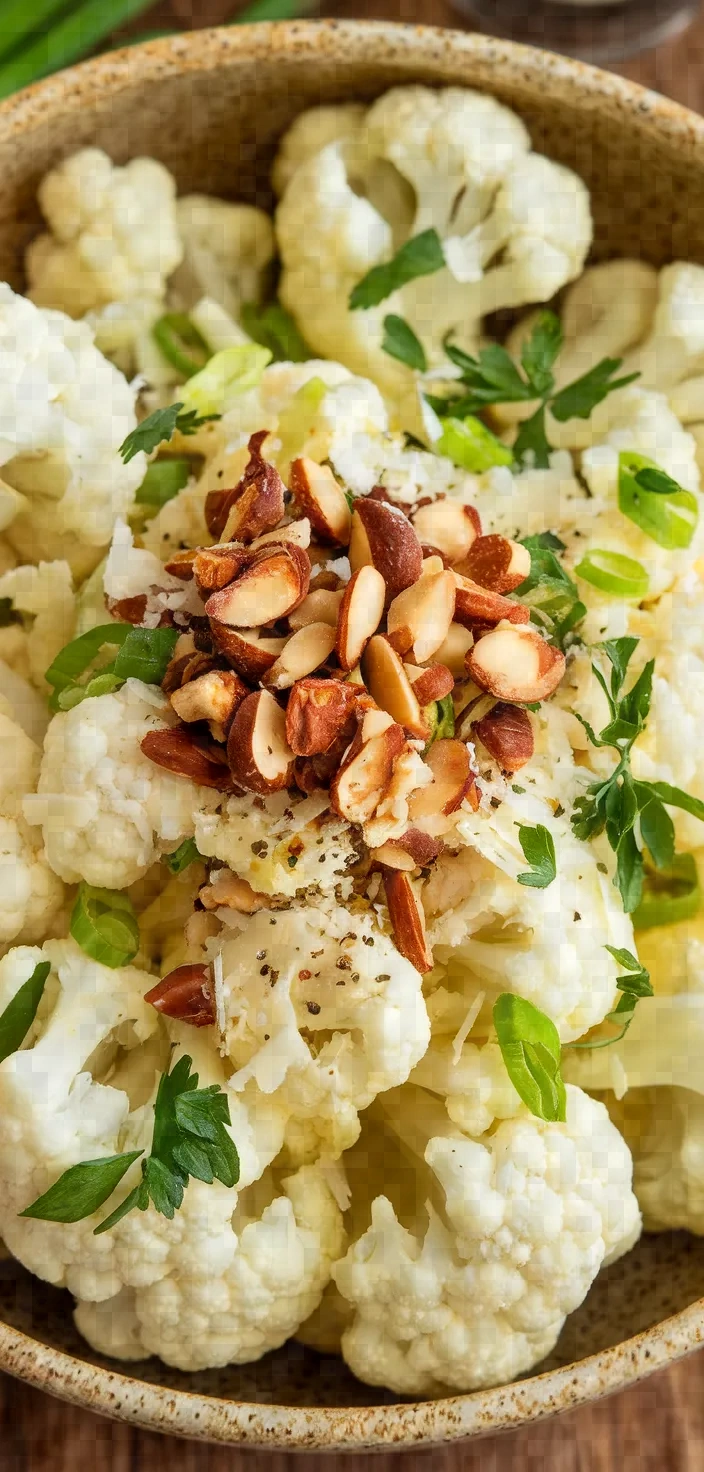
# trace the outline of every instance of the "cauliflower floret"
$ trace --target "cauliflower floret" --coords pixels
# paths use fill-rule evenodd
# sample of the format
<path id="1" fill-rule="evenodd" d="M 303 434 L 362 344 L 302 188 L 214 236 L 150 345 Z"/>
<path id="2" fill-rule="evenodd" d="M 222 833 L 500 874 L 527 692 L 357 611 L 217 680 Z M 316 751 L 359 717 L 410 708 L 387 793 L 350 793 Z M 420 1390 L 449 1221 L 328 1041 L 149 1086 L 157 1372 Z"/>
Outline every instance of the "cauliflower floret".
<path id="1" fill-rule="evenodd" d="M 337 1157 L 359 1134 L 358 1114 L 381 1092 L 403 1082 L 425 1051 L 429 1038 L 429 1024 L 418 971 L 403 957 L 371 911 L 364 915 L 339 906 L 309 907 L 274 913 L 263 911 L 242 923 L 242 931 L 222 946 L 223 1002 L 226 1020 L 224 1045 L 237 1070 L 230 1082 L 232 1089 L 244 1088 L 252 1078 L 263 1093 L 281 1100 L 290 1118 L 286 1137 L 292 1158 L 316 1158 L 323 1152 Z"/>
<path id="2" fill-rule="evenodd" d="M 233 318 L 238 319 L 243 303 L 261 300 L 266 270 L 275 255 L 273 222 L 262 210 L 250 205 L 229 203 L 203 194 L 192 194 L 180 198 L 176 206 L 176 224 L 183 246 L 183 260 L 171 283 L 172 292 L 185 310 L 189 310 L 205 296 L 214 300 Z"/>
<path id="3" fill-rule="evenodd" d="M 366 109 L 361 103 L 323 105 L 307 110 L 296 117 L 281 142 L 272 170 L 272 185 L 278 197 L 282 196 L 298 168 L 330 143 L 356 135 L 362 126 Z"/>
<path id="4" fill-rule="evenodd" d="M 66 557 L 78 571 L 89 572 L 98 560 L 97 549 L 108 544 L 116 515 L 126 514 L 147 467 L 141 452 L 125 466 L 117 452 L 126 435 L 136 426 L 135 393 L 118 371 L 95 348 L 90 328 L 57 312 L 42 310 L 0 283 L 0 319 L 3 336 L 3 384 L 0 399 L 0 461 L 5 479 L 27 497 L 30 509 L 20 512 L 5 533 L 14 550 L 29 562 Z"/>
<path id="5" fill-rule="evenodd" d="M 446 1388 L 463 1391 L 512 1380 L 540 1361 L 554 1346 L 565 1319 L 582 1302 L 599 1269 L 630 1249 L 640 1232 L 640 1217 L 631 1186 L 631 1156 L 601 1103 L 568 1086 L 566 1123 L 546 1123 L 529 1116 L 522 1105 L 490 1134 L 472 1138 L 449 1123 L 441 1103 L 411 1085 L 380 1101 L 386 1127 L 382 1169 L 386 1192 L 371 1203 L 371 1223 L 332 1271 L 338 1290 L 356 1313 L 342 1337 L 342 1353 L 353 1372 L 366 1383 L 384 1385 L 403 1395 L 439 1394 Z M 427 1217 L 407 1206 L 408 1155 L 427 1184 Z M 368 1154 L 362 1151 L 357 1165 L 366 1187 L 371 1166 Z M 388 1133 L 397 1134 L 403 1154 L 394 1159 Z M 348 1174 L 354 1179 L 354 1159 L 348 1161 Z"/>
<path id="6" fill-rule="evenodd" d="M 76 318 L 93 311 L 100 346 L 105 350 L 129 349 L 135 338 L 161 311 L 167 279 L 180 263 L 183 252 L 176 215 L 174 179 L 165 167 L 152 158 L 136 158 L 123 167 L 116 167 L 100 149 L 86 148 L 72 155 L 45 177 L 38 189 L 39 202 L 51 233 L 39 236 L 27 249 L 26 262 L 30 298 L 39 306 L 57 308 Z"/>
<path id="7" fill-rule="evenodd" d="M 170 711 L 169 703 L 157 688 L 132 679 L 115 693 L 84 700 L 68 712 L 58 714 L 50 724 L 46 738 L 37 795 L 25 799 L 24 810 L 27 821 L 42 825 L 50 867 L 69 883 L 84 879 L 97 886 L 120 889 L 139 879 L 164 850 L 174 849 L 184 838 L 193 837 L 196 811 L 214 803 L 218 795 L 152 763 L 140 750 L 140 742 L 149 730 L 162 727 Z"/>
<path id="8" fill-rule="evenodd" d="M 464 346 L 476 347 L 482 317 L 499 307 L 546 299 L 579 273 L 591 239 L 588 195 L 582 181 L 561 166 L 529 153 L 530 140 L 520 119 L 491 98 L 463 89 L 395 88 L 373 104 L 360 127 L 309 154 L 290 178 L 277 212 L 276 229 L 283 266 L 280 295 L 318 352 L 341 358 L 353 371 L 374 380 L 394 406 L 399 423 L 412 430 L 418 418 L 412 373 L 382 350 L 383 318 L 390 312 L 403 316 L 422 340 L 431 364 L 445 360 L 441 342 L 450 329 Z M 389 258 L 408 238 L 433 227 L 445 243 L 446 268 L 413 281 L 370 310 L 350 312 L 347 303 L 350 291 L 370 268 Z M 310 218 L 316 221 L 314 250 L 311 245 Z"/>
<path id="9" fill-rule="evenodd" d="M 5 646 L 4 637 L 8 632 L 8 663 L 22 673 L 27 671 L 36 687 L 46 693 L 45 673 L 58 653 L 73 638 L 75 619 L 75 598 L 70 567 L 64 560 L 19 566 L 0 575 L 0 600 L 8 598 L 16 612 L 33 620 L 29 627 L 18 630 L 16 624 L 0 631 L 0 653 Z M 21 632 L 22 638 L 18 641 L 17 632 Z"/>
<path id="10" fill-rule="evenodd" d="M 22 795 L 35 792 L 40 760 L 40 749 L 18 724 L 3 712 L 0 719 L 0 945 L 16 940 L 29 944 L 43 937 L 59 910 L 64 898 L 64 886 L 49 867 L 37 828 L 29 825 L 21 815 Z"/>
<path id="11" fill-rule="evenodd" d="M 447 968 L 448 976 L 470 1000 L 482 989 L 493 999 L 500 991 L 511 991 L 532 1001 L 552 1018 L 564 1041 L 576 1038 L 603 1019 L 615 1003 L 617 967 L 605 946 L 634 948 L 632 927 L 603 861 L 609 854 L 574 838 L 567 813 L 556 819 L 548 802 L 534 793 L 530 766 L 521 773 L 521 794 L 499 778 L 488 780 L 482 766 L 483 803 L 477 813 L 463 812 L 455 832 L 465 848 L 441 856 L 423 890 L 423 900 L 435 962 Z M 557 876 L 544 890 L 518 884 L 517 875 L 527 869 L 518 838 L 518 824 L 545 825 L 555 839 Z"/>
<path id="12" fill-rule="evenodd" d="M 358 859 L 349 825 L 330 814 L 327 794 L 319 793 L 307 798 L 284 791 L 265 798 L 255 798 L 250 794 L 225 798 L 217 811 L 198 811 L 195 816 L 195 836 L 199 851 L 205 857 L 220 859 L 255 889 L 266 894 L 292 897 L 299 891 L 317 889 L 324 893 L 332 893 L 345 882 L 346 871 Z"/>

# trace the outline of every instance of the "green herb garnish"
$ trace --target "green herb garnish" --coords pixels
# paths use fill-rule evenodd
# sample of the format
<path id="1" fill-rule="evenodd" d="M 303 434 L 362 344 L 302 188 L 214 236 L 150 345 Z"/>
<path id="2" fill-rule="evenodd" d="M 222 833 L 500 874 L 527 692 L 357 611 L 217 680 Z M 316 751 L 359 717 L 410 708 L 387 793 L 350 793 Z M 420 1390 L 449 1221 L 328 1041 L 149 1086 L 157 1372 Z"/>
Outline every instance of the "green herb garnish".
<path id="1" fill-rule="evenodd" d="M 35 1018 L 50 970 L 50 962 L 39 962 L 28 980 L 22 984 L 0 1016 L 0 1062 L 19 1049 L 27 1034 Z"/>
<path id="2" fill-rule="evenodd" d="M 628 950 L 607 945 L 605 948 L 628 974 L 622 976 L 617 979 L 617 988 L 622 994 L 617 1005 L 606 1017 L 604 1021 L 614 1023 L 620 1028 L 619 1032 L 609 1037 L 573 1043 L 568 1046 L 580 1049 L 598 1049 L 606 1047 L 621 1040 L 631 1024 L 637 1003 L 643 997 L 653 996 L 653 991 L 648 970 Z"/>
<path id="3" fill-rule="evenodd" d="M 110 968 L 117 968 L 129 962 L 137 953 L 140 943 L 139 925 L 129 896 L 124 892 L 99 888 L 81 882 L 70 920 L 70 934 L 83 951 L 94 960 Z"/>
<path id="4" fill-rule="evenodd" d="M 177 402 L 165 408 L 156 410 L 142 421 L 126 438 L 120 447 L 120 454 L 126 464 L 139 452 L 150 454 L 162 443 L 170 441 L 176 431 L 185 436 L 193 435 L 204 423 L 218 419 L 222 416 L 218 413 L 199 414 L 194 408 L 186 410 L 183 402 Z"/>
<path id="5" fill-rule="evenodd" d="M 170 872 L 174 875 L 178 875 L 185 871 L 192 863 L 202 861 L 203 857 L 198 850 L 194 839 L 185 839 L 176 850 L 169 854 L 163 854 L 163 860 Z"/>
<path id="6" fill-rule="evenodd" d="M 524 857 L 531 867 L 530 871 L 517 875 L 517 882 L 525 886 L 543 889 L 547 887 L 555 880 L 557 872 L 554 841 L 549 831 L 544 825 L 539 824 L 534 827 L 526 825 L 519 825 L 518 834 L 519 840 Z"/>
<path id="7" fill-rule="evenodd" d="M 384 334 L 381 349 L 414 371 L 425 372 L 427 365 L 426 355 L 422 343 L 408 323 L 400 316 L 389 314 L 384 319 Z"/>
<path id="8" fill-rule="evenodd" d="M 546 1121 L 566 1121 L 566 1093 L 561 1074 L 561 1046 L 558 1032 L 552 1020 L 530 1002 L 511 993 L 502 993 L 493 1008 L 493 1020 L 504 1063 L 512 1083 L 523 1102 L 534 1115 Z"/>
<path id="9" fill-rule="evenodd" d="M 428 229 L 407 241 L 390 261 L 373 267 L 357 284 L 350 293 L 349 306 L 351 310 L 368 309 L 377 305 L 409 282 L 424 275 L 434 273 L 443 268 L 446 264 L 440 237 L 435 229 Z"/>
<path id="10" fill-rule="evenodd" d="M 522 544 L 530 551 L 531 567 L 529 575 L 512 596 L 523 602 L 530 608 L 532 619 L 546 627 L 553 642 L 564 649 L 568 634 L 573 633 L 586 614 L 586 606 L 579 598 L 577 585 L 565 570 L 557 555 L 566 545 L 550 531 L 523 538 Z"/>
<path id="11" fill-rule="evenodd" d="M 304 362 L 315 356 L 302 336 L 294 319 L 279 302 L 275 301 L 262 306 L 254 302 L 245 303 L 241 310 L 241 322 L 246 333 L 257 343 L 271 351 L 273 361 Z"/>

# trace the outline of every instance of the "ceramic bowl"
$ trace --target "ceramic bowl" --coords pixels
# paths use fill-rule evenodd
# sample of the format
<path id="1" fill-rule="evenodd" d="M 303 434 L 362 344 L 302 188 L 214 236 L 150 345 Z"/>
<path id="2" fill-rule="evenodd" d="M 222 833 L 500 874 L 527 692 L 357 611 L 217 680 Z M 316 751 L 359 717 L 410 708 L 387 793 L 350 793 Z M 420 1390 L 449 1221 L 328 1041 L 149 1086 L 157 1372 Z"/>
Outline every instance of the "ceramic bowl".
<path id="1" fill-rule="evenodd" d="M 304 22 L 195 32 L 113 53 L 35 86 L 0 106 L 0 277 L 22 286 L 22 247 L 37 227 L 36 187 L 48 168 L 81 145 L 99 145 L 120 163 L 142 153 L 160 158 L 175 174 L 180 190 L 195 189 L 271 205 L 268 175 L 277 140 L 300 109 L 324 101 L 373 98 L 395 83 L 462 84 L 492 92 L 524 116 L 536 148 L 578 170 L 592 192 L 597 256 L 637 254 L 657 264 L 678 256 L 704 261 L 704 121 L 683 109 L 620 79 L 562 58 L 483 37 L 382 23 Z M 430 1446 L 518 1426 L 623 1387 L 694 1349 L 704 1338 L 704 1244 L 681 1233 L 643 1239 L 630 1255 L 601 1275 L 581 1309 L 569 1318 L 554 1355 L 537 1372 L 507 1387 L 409 1405 L 357 1383 L 337 1358 L 321 1358 L 293 1343 L 254 1365 L 188 1376 L 151 1361 L 122 1367 L 92 1355 L 73 1328 L 70 1296 L 46 1286 L 9 1261 L 0 1265 L 0 1367 L 47 1391 L 105 1414 L 187 1437 L 258 1448 L 352 1450 Z"/>

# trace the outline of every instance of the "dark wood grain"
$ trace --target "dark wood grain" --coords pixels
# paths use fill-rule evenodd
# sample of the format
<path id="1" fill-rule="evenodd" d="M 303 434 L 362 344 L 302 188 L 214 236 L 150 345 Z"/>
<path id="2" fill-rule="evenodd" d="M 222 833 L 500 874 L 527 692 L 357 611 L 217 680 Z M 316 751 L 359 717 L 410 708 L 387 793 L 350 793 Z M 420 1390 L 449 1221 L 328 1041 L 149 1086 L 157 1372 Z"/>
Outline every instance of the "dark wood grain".
<path id="1" fill-rule="evenodd" d="M 166 1464 L 171 1472 L 358 1472 L 518 1472 L 704 1472 L 704 1353 L 698 1354 L 621 1395 L 524 1431 L 445 1451 L 367 1456 L 305 1458 L 297 1456 L 246 1453 L 158 1437 L 67 1406 L 6 1377 L 0 1377 L 0 1472 L 149 1472 Z M 615 69 L 700 111 L 704 110 L 704 13 L 684 37 Z M 392 19 L 450 26 L 460 23 L 448 0 L 323 0 L 323 13 Z M 224 0 L 162 0 L 140 23 L 122 34 L 127 36 L 160 26 L 192 27 L 219 23 L 232 17 L 238 8 Z"/>

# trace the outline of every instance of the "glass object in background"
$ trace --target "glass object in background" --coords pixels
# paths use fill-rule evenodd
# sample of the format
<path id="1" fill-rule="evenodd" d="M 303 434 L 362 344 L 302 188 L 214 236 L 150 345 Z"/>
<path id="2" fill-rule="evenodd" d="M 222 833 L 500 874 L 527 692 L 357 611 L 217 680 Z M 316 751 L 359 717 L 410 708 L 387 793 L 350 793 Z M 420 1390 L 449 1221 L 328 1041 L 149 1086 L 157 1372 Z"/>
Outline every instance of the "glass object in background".
<path id="1" fill-rule="evenodd" d="M 697 13 L 699 0 L 611 0 L 610 4 L 595 0 L 452 0 L 453 6 L 480 30 L 599 64 L 614 63 L 675 38 L 691 24 Z"/>

